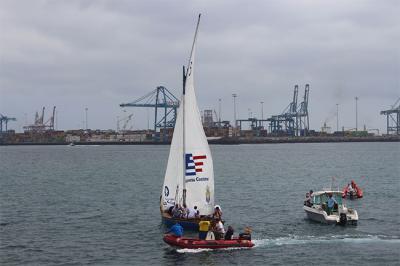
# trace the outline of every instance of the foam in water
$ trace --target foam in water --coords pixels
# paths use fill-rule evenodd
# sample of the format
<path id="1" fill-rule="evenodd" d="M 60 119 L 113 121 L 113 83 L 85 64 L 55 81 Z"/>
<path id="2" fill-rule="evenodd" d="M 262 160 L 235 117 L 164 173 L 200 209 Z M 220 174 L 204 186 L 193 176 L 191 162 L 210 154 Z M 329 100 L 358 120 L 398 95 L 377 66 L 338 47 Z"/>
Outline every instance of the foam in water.
<path id="1" fill-rule="evenodd" d="M 383 242 L 387 243 L 400 244 L 400 239 L 369 235 L 357 237 L 348 235 L 338 235 L 321 237 L 309 236 L 301 236 L 292 235 L 294 236 L 275 238 L 277 239 L 264 239 L 254 240 L 255 247 L 272 246 L 291 245 L 319 243 L 327 244 L 340 242 L 353 243 L 366 243 Z"/>
<path id="2" fill-rule="evenodd" d="M 198 253 L 202 252 L 219 251 L 227 251 L 236 250 L 247 249 L 251 249 L 248 247 L 230 247 L 232 248 L 215 249 L 177 249 L 176 251 L 180 253 Z"/>
<path id="3" fill-rule="evenodd" d="M 328 244 L 341 242 L 350 243 L 372 243 L 381 242 L 395 244 L 400 244 L 400 239 L 396 238 L 392 238 L 385 236 L 381 236 L 367 235 L 356 237 L 358 236 L 344 235 L 336 235 L 319 237 L 311 236 L 303 236 L 291 235 L 287 237 L 281 237 L 273 239 L 259 239 L 253 240 L 254 244 L 255 244 L 254 248 L 260 247 L 289 245 L 310 244 L 317 243 Z M 180 253 L 195 253 L 215 251 L 237 250 L 244 249 L 250 249 L 246 247 L 231 247 L 233 248 L 217 249 L 177 249 L 176 251 Z"/>

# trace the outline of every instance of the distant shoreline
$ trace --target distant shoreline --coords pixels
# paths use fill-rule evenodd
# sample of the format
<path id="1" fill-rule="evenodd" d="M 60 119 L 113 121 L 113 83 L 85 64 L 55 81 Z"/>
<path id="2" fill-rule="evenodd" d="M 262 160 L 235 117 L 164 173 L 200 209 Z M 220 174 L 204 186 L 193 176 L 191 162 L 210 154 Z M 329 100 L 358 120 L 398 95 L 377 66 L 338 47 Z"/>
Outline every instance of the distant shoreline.
<path id="1" fill-rule="evenodd" d="M 393 135 L 391 136 L 378 136 L 356 137 L 334 137 L 330 136 L 316 137 L 255 137 L 250 139 L 246 138 L 225 138 L 209 140 L 209 144 L 214 145 L 228 145 L 251 144 L 270 144 L 293 143 L 327 143 L 350 142 L 400 142 L 400 135 Z M 141 142 L 113 141 L 95 141 L 90 142 L 74 142 L 74 145 L 170 145 L 170 142 L 145 141 Z M 0 142 L 0 146 L 42 145 L 71 145 L 67 142 L 28 142 L 22 143 Z"/>

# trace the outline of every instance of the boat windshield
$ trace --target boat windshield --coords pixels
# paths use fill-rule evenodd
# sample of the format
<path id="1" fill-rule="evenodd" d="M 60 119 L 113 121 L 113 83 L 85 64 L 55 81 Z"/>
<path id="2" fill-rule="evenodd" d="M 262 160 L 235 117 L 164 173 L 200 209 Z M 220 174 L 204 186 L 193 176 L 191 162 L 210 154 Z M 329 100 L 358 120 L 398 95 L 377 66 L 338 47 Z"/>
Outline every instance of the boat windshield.
<path id="1" fill-rule="evenodd" d="M 325 193 L 320 195 L 315 195 L 313 198 L 313 204 L 320 205 L 323 203 L 326 203 L 328 200 L 328 195 L 329 194 Z M 333 198 L 337 201 L 338 205 L 342 205 L 342 200 L 341 193 L 335 192 L 333 194 Z"/>

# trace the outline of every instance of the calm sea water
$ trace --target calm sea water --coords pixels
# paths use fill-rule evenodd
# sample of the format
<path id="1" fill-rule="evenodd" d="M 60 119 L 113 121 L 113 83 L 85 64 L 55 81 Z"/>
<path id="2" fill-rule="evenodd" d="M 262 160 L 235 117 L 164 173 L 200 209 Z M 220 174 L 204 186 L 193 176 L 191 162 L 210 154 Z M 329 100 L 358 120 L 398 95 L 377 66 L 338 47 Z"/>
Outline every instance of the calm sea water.
<path id="1" fill-rule="evenodd" d="M 250 250 L 193 251 L 172 249 L 162 242 L 162 235 L 165 229 L 161 224 L 159 209 L 159 199 L 170 146 L 52 146 L 0 147 L 0 265 L 82 265 L 86 264 L 103 265 L 226 265 L 230 264 L 255 265 L 321 264 L 360 265 L 400 265 L 400 143 L 338 143 L 333 144 L 297 144 L 212 146 L 215 172 L 216 200 L 222 207 L 227 224 L 233 225 L 237 232 L 247 225 L 252 225 L 256 246 Z M 360 218 L 359 225 L 355 227 L 347 227 L 320 225 L 306 220 L 302 205 L 305 192 L 310 189 L 317 190 L 330 185 L 333 175 L 341 187 L 352 178 L 364 189 L 365 196 L 362 200 L 347 202 L 358 210 Z"/>

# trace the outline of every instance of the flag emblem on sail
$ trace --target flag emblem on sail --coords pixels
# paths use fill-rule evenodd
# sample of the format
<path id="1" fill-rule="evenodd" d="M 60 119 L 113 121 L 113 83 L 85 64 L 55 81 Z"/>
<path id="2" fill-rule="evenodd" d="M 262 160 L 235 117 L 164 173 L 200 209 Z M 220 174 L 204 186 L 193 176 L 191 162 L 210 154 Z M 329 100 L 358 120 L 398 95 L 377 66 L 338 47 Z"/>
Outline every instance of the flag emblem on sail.
<path id="1" fill-rule="evenodd" d="M 201 155 L 193 156 L 193 154 L 189 153 L 191 154 L 185 154 L 186 177 L 187 176 L 195 176 L 197 172 L 203 172 L 203 168 L 202 167 L 204 164 L 204 160 L 208 159 L 206 155 Z"/>

